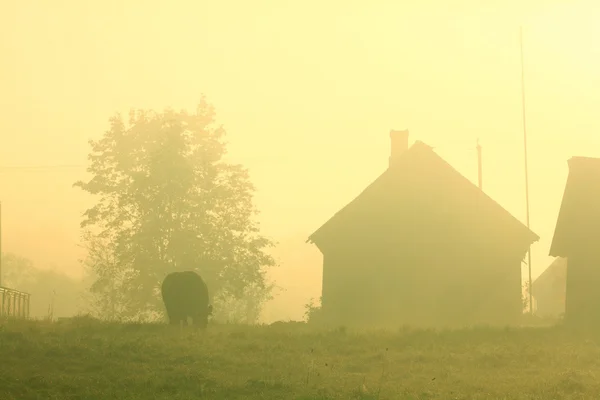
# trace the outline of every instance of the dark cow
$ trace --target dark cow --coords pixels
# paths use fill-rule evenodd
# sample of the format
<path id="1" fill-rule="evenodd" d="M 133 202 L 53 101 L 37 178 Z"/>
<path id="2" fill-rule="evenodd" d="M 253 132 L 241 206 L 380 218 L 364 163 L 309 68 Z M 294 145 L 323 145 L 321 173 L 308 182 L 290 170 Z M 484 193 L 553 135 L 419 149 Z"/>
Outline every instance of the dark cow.
<path id="1" fill-rule="evenodd" d="M 185 271 L 183 272 L 174 272 L 167 275 L 163 281 L 161 289 L 162 296 L 169 319 L 170 323 L 179 325 L 181 320 L 186 325 L 188 317 L 192 318 L 192 323 L 202 328 L 206 328 L 208 321 L 208 316 L 212 314 L 212 306 L 209 302 L 208 289 L 206 284 L 202 278 L 194 271 Z"/>

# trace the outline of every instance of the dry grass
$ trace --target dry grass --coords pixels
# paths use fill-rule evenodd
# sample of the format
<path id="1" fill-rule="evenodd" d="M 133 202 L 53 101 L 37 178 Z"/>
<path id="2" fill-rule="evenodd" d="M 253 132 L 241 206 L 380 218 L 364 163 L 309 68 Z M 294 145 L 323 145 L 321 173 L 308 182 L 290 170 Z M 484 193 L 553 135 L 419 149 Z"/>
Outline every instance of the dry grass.
<path id="1" fill-rule="evenodd" d="M 164 325 L 107 324 L 82 319 L 76 319 L 66 323 L 20 322 L 0 322 L 0 399 L 125 399 L 383 399 L 600 399 L 600 332 L 577 332 L 561 328 L 497 329 L 478 328 L 455 331 L 436 331 L 355 332 L 340 330 L 312 330 L 304 324 L 249 327 L 228 325 L 211 327 L 204 333 L 188 329 L 182 330 Z"/>

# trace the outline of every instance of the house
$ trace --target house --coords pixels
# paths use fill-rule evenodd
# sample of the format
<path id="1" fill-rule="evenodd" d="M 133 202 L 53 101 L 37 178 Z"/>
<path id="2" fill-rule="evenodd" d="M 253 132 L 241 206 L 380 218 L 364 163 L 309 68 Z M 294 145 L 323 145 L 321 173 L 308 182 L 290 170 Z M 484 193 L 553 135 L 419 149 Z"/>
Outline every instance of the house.
<path id="1" fill-rule="evenodd" d="M 568 269 L 566 279 L 565 322 L 600 322 L 600 252 L 598 244 L 600 239 L 600 159 L 588 157 L 572 157 L 568 162 L 569 172 L 550 250 L 551 256 L 568 258 Z"/>
<path id="2" fill-rule="evenodd" d="M 546 269 L 532 284 L 533 288 L 532 292 L 534 300 L 536 315 L 543 317 L 558 317 L 565 312 L 566 284 L 567 264 L 567 259 L 562 257 L 557 257 Z"/>
<path id="3" fill-rule="evenodd" d="M 461 325 L 477 323 L 515 323 L 522 314 L 521 289 L 521 264 L 529 248 L 539 237 L 436 154 L 430 146 L 418 141 L 408 148 L 408 131 L 391 131 L 391 154 L 388 168 L 356 198 L 339 211 L 309 237 L 308 242 L 314 243 L 323 254 L 322 317 L 333 323 L 377 325 L 381 324 L 438 325 Z"/>

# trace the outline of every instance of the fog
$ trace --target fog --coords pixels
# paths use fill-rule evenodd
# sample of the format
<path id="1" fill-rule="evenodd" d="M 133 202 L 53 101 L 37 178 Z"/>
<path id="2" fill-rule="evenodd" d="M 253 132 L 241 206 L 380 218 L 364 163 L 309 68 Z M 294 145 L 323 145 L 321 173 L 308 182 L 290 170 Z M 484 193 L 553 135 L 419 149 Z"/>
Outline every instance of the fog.
<path id="1" fill-rule="evenodd" d="M 600 120 L 596 117 L 600 66 L 600 9 L 592 2 L 529 1 L 491 2 L 461 1 L 440 8 L 440 2 L 276 2 L 109 1 L 94 4 L 78 1 L 45 2 L 6 0 L 0 6 L 0 195 L 2 206 L 2 251 L 30 259 L 38 269 L 53 268 L 77 280 L 84 275 L 79 259 L 85 255 L 79 245 L 81 215 L 95 200 L 71 184 L 87 177 L 88 139 L 97 139 L 108 127 L 108 118 L 116 112 L 127 113 L 130 108 L 194 108 L 203 93 L 215 107 L 217 121 L 227 130 L 228 160 L 245 165 L 257 189 L 255 200 L 263 233 L 281 244 L 272 252 L 282 264 L 269 275 L 281 289 L 265 308 L 262 320 L 302 319 L 306 302 L 320 297 L 322 259 L 318 248 L 305 242 L 307 237 L 356 196 L 388 167 L 389 129 L 410 129 L 410 141 L 420 140 L 434 147 L 435 151 L 472 182 L 477 183 L 477 138 L 483 147 L 483 190 L 521 221 L 525 220 L 519 26 L 524 28 L 531 227 L 542 238 L 532 246 L 532 276 L 537 277 L 554 259 L 547 256 L 572 155 L 598 157 Z"/>

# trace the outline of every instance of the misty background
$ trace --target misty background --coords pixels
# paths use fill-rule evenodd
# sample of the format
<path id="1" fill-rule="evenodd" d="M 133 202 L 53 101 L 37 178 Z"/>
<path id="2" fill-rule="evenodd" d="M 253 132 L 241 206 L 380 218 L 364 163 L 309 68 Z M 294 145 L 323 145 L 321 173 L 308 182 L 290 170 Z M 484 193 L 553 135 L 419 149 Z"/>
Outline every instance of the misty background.
<path id="1" fill-rule="evenodd" d="M 534 279 L 553 261 L 548 252 L 567 174 L 567 159 L 573 156 L 598 156 L 600 122 L 595 116 L 600 96 L 600 40 L 600 7 L 591 2 L 529 1 L 486 2 L 458 1 L 440 8 L 440 1 L 399 2 L 273 2 L 111 1 L 101 2 L 4 0 L 0 5 L 0 199 L 2 203 L 2 251 L 30 260 L 30 280 L 14 284 L 16 289 L 33 291 L 32 314 L 43 313 L 54 295 L 56 315 L 73 313 L 81 287 L 83 250 L 79 247 L 81 215 L 95 200 L 71 184 L 86 178 L 88 140 L 98 138 L 108 127 L 108 118 L 116 112 L 127 113 L 130 108 L 194 108 L 203 93 L 215 107 L 217 121 L 227 130 L 228 160 L 247 166 L 257 190 L 255 200 L 263 233 L 280 244 L 273 252 L 282 265 L 269 273 L 280 289 L 264 309 L 263 320 L 302 319 L 306 302 L 321 295 L 321 254 L 305 241 L 310 234 L 358 194 L 388 166 L 390 129 L 410 129 L 410 143 L 421 139 L 471 181 L 477 182 L 477 137 L 483 148 L 483 190 L 518 219 L 525 221 L 519 26 L 524 28 L 531 227 L 542 239 L 531 248 Z"/>

